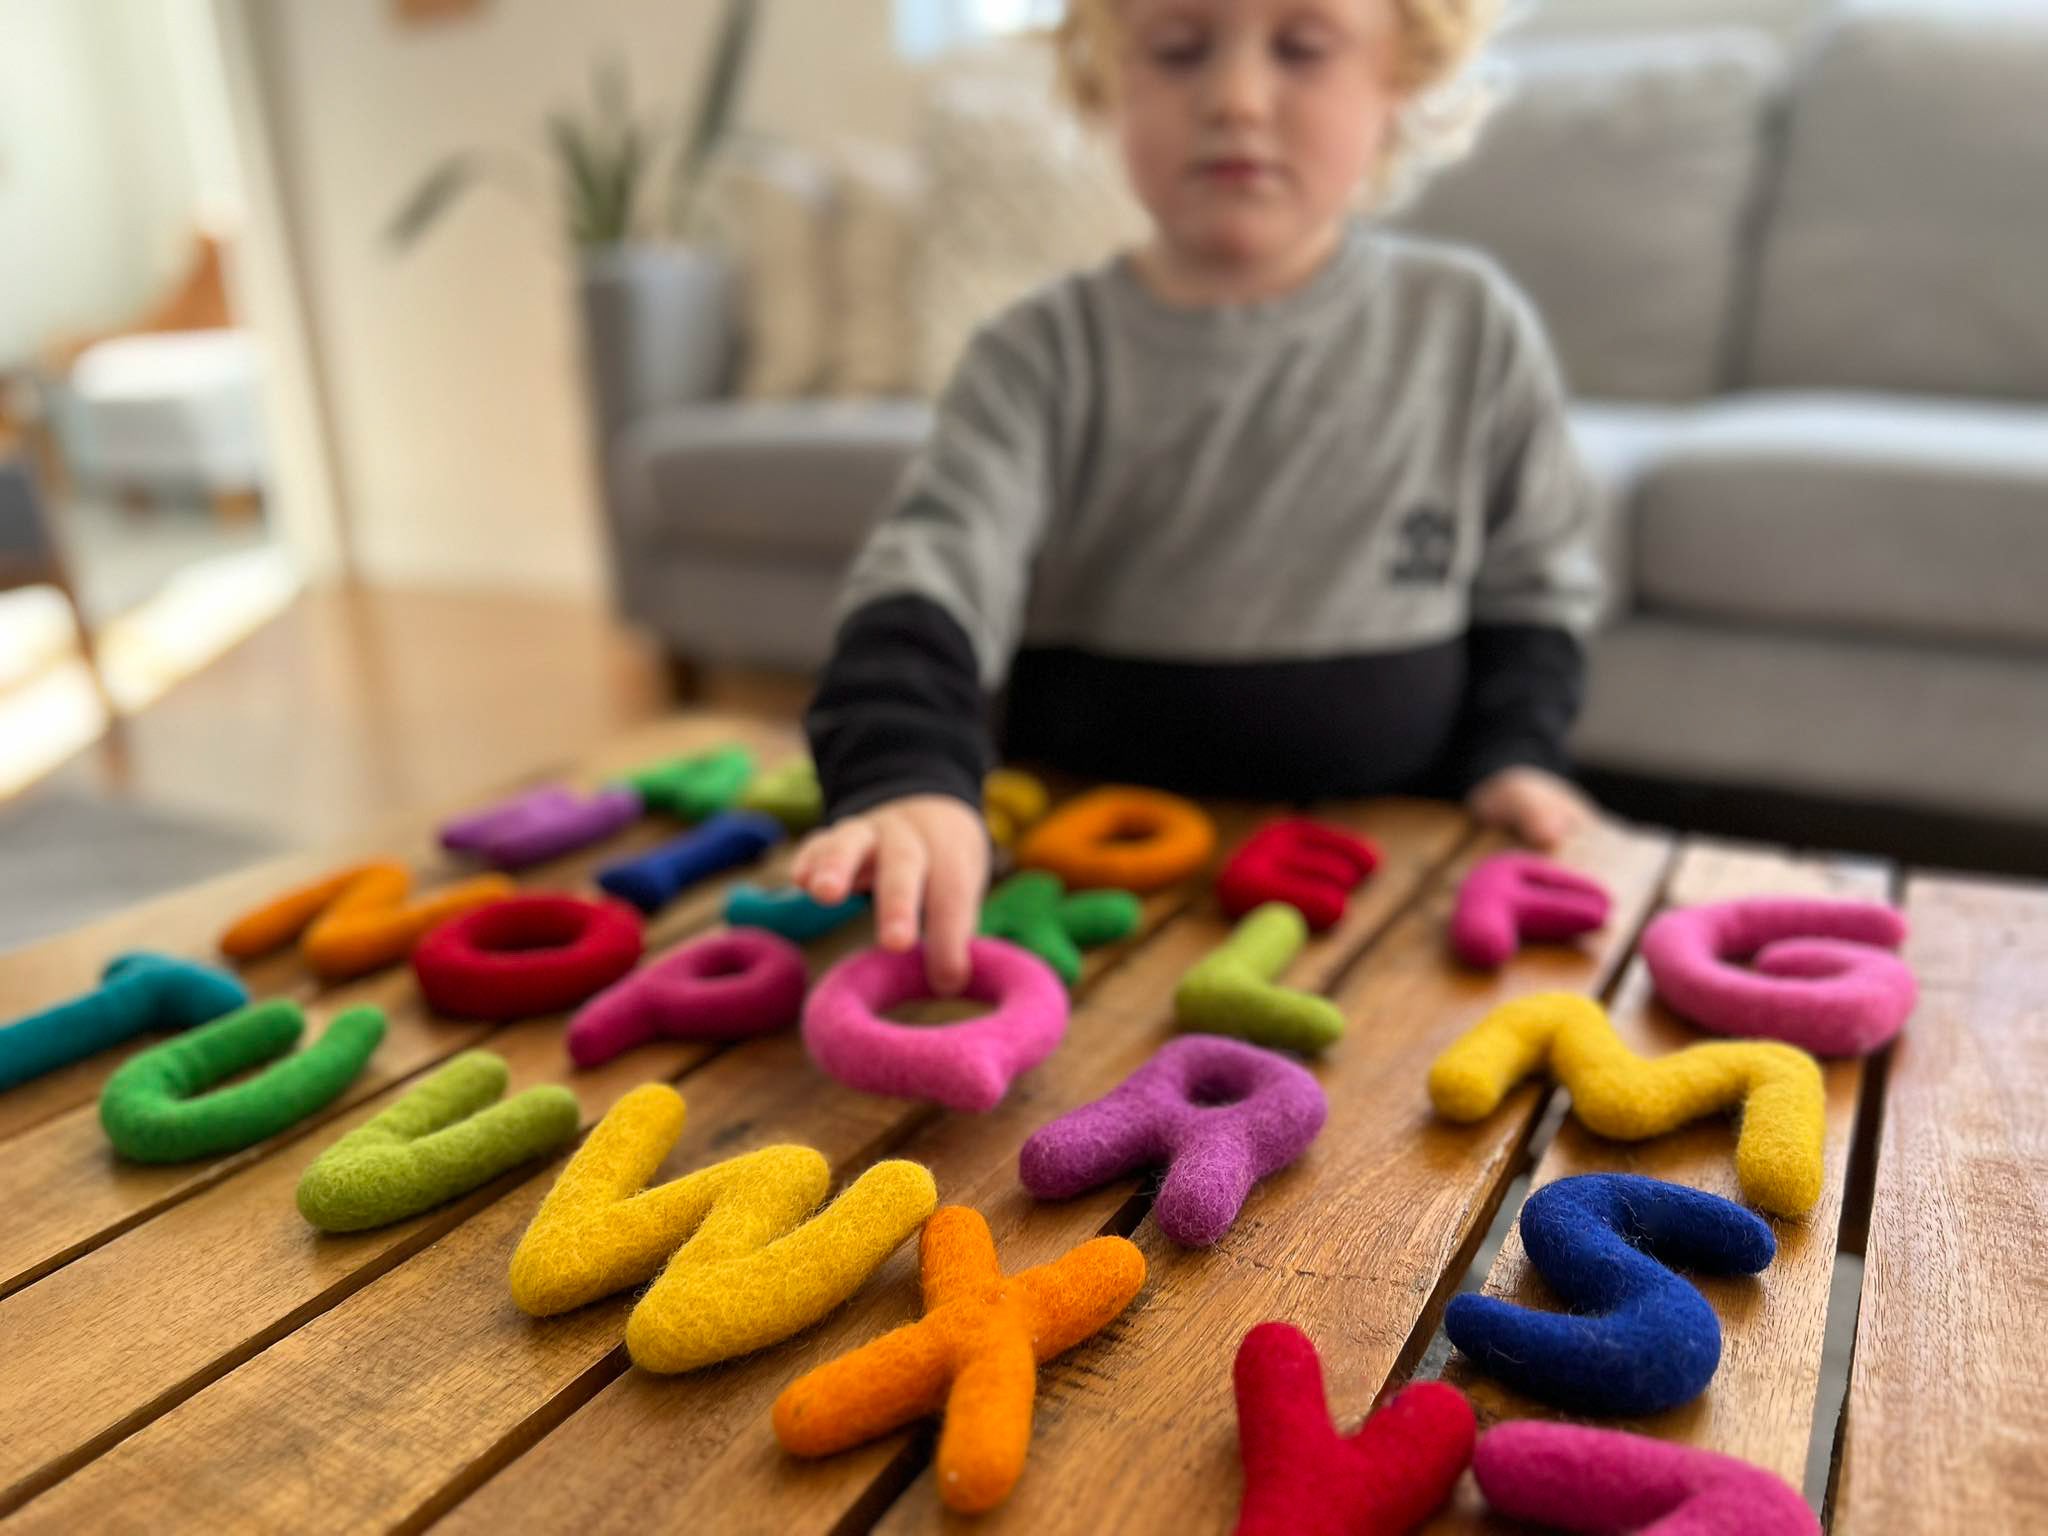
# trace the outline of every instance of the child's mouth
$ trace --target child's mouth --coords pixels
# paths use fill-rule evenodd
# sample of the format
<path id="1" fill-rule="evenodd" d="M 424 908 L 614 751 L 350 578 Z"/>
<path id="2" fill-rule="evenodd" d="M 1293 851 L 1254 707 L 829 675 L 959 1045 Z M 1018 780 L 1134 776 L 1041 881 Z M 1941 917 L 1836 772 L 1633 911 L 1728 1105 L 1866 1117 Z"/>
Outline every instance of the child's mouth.
<path id="1" fill-rule="evenodd" d="M 1246 157 L 1220 157 L 1198 163 L 1195 169 L 1199 178 L 1215 185 L 1232 188 L 1249 188 L 1264 182 L 1273 173 L 1269 163 Z"/>

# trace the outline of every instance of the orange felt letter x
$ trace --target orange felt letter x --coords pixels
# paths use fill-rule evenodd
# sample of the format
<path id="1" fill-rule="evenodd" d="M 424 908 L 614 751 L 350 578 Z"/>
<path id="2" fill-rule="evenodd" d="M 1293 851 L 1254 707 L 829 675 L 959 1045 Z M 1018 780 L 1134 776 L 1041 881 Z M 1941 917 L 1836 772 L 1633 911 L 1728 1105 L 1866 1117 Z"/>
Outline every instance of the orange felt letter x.
<path id="1" fill-rule="evenodd" d="M 1144 1282 L 1146 1265 L 1140 1249 L 1122 1237 L 1098 1237 L 1045 1264 L 1008 1277 L 1000 1269 L 991 1232 L 978 1211 L 956 1205 L 938 1210 L 925 1225 L 920 1256 L 925 1315 L 801 1377 L 784 1390 L 773 1407 L 773 1425 L 782 1446 L 798 1456 L 822 1456 L 842 1451 L 944 1408 L 936 1465 L 941 1498 L 961 1513 L 982 1513 L 1003 1501 L 1023 1471 L 1030 1438 L 1037 1365 L 1095 1334 L 1126 1307 Z"/>

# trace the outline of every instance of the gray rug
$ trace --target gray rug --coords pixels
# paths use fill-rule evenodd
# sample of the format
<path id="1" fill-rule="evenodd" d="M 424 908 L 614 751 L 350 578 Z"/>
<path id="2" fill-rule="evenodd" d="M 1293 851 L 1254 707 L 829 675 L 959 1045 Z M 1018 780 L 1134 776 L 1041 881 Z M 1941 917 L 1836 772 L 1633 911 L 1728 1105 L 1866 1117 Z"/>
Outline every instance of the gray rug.
<path id="1" fill-rule="evenodd" d="M 70 930 L 101 917 L 280 852 L 280 843 L 262 831 L 126 801 L 98 798 L 63 790 L 32 791 L 0 809 L 0 952 Z"/>

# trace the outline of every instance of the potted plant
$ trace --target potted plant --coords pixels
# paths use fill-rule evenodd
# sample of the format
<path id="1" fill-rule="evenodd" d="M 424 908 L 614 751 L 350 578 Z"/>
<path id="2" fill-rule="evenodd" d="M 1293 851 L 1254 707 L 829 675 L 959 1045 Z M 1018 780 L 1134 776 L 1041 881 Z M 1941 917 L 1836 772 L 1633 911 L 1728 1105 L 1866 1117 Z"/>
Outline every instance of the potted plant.
<path id="1" fill-rule="evenodd" d="M 545 150 L 554 163 L 563 231 L 575 256 L 591 384 L 601 444 L 622 423 L 654 403 L 716 395 L 724 385 L 733 349 L 733 264 L 719 245 L 710 181 L 720 154 L 736 136 L 734 119 L 762 0 L 727 0 L 696 104 L 671 137 L 634 110 L 624 67 L 616 58 L 597 65 L 587 108 L 550 113 L 545 122 Z M 451 155 L 431 169 L 397 211 L 386 233 L 395 250 L 410 249 L 474 186 L 495 182 L 530 197 L 530 167 L 513 153 L 474 148 Z"/>

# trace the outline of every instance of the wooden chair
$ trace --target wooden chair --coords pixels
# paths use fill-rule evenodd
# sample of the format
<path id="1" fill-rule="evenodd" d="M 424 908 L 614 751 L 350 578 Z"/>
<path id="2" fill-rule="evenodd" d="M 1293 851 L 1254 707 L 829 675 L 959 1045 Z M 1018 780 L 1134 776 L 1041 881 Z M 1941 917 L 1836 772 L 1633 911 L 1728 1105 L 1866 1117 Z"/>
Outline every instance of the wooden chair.
<path id="1" fill-rule="evenodd" d="M 79 646 L 106 714 L 108 748 L 118 758 L 123 748 L 122 722 L 100 667 L 93 626 L 83 605 L 59 536 L 49 520 L 26 462 L 11 455 L 12 432 L 6 421 L 0 418 L 0 592 L 35 585 L 49 585 L 62 596 L 72 613 Z"/>
<path id="2" fill-rule="evenodd" d="M 101 343 L 143 336 L 228 330 L 237 325 L 227 286 L 225 244 L 219 235 L 201 228 L 194 233 L 190 254 L 176 281 L 149 307 L 125 323 L 99 331 L 68 334 L 48 343 L 41 352 L 40 372 L 46 385 L 66 386 L 81 356 Z M 261 497 L 255 489 L 226 486 L 212 491 L 215 514 L 224 522 L 245 522 L 259 513 Z M 64 498 L 76 476 L 58 453 L 58 474 L 47 482 L 54 497 Z M 131 487 L 123 493 L 123 503 L 138 509 L 148 498 L 140 489 Z"/>
<path id="3" fill-rule="evenodd" d="M 60 377 L 66 375 L 82 353 L 100 342 L 135 335 L 227 328 L 235 323 L 225 278 L 225 249 L 220 237 L 202 229 L 194 234 L 191 252 L 178 280 L 156 301 L 127 323 L 98 331 L 73 333 L 57 338 L 42 349 L 42 365 L 48 373 Z"/>

